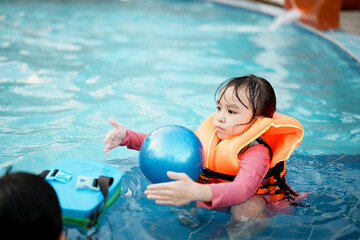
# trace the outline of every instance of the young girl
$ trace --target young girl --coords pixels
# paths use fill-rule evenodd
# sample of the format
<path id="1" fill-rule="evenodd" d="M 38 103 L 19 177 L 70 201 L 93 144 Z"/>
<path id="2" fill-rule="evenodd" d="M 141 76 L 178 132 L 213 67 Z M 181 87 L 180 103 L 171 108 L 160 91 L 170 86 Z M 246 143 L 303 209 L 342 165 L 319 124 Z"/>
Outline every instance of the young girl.
<path id="1" fill-rule="evenodd" d="M 199 205 L 210 208 L 214 208 L 231 206 L 232 215 L 240 222 L 242 217 L 253 218 L 264 218 L 264 209 L 267 203 L 271 202 L 273 198 L 283 198 L 292 199 L 291 194 L 297 195 L 285 184 L 284 178 L 285 170 L 285 163 L 296 146 L 301 142 L 303 135 L 303 128 L 298 121 L 290 117 L 276 113 L 276 98 L 274 90 L 268 81 L 262 78 L 251 75 L 227 80 L 219 86 L 215 94 L 217 96 L 216 111 L 200 125 L 196 133 L 203 145 L 205 154 L 204 170 L 199 180 L 195 182 L 184 173 L 168 172 L 168 177 L 177 181 L 149 185 L 145 193 L 148 199 L 153 199 L 158 204 L 183 205 L 193 201 L 199 201 Z M 105 139 L 105 153 L 109 155 L 109 150 L 119 146 L 126 146 L 131 149 L 139 150 L 146 134 L 134 132 L 125 128 L 114 120 L 110 119 L 110 124 L 115 128 L 109 131 Z"/>

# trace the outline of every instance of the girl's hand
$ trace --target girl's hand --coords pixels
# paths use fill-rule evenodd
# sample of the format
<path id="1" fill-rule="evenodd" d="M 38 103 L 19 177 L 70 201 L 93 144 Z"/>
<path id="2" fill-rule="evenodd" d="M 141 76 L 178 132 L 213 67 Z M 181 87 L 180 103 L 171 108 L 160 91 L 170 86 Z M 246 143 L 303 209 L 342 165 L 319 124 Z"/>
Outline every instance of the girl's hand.
<path id="1" fill-rule="evenodd" d="M 109 155 L 109 150 L 110 150 L 120 145 L 120 144 L 123 140 L 124 139 L 126 134 L 126 130 L 122 124 L 117 122 L 113 119 L 111 119 L 110 117 L 109 122 L 114 128 L 108 132 L 104 140 L 105 146 L 104 151 L 107 156 Z"/>
<path id="2" fill-rule="evenodd" d="M 158 204 L 175 205 L 177 206 L 186 204 L 192 201 L 203 201 L 210 202 L 212 198 L 212 193 L 210 187 L 207 185 L 200 184 L 193 181 L 187 174 L 168 171 L 167 174 L 169 178 L 176 180 L 176 181 L 149 185 L 145 193 L 148 199 L 154 200 Z"/>

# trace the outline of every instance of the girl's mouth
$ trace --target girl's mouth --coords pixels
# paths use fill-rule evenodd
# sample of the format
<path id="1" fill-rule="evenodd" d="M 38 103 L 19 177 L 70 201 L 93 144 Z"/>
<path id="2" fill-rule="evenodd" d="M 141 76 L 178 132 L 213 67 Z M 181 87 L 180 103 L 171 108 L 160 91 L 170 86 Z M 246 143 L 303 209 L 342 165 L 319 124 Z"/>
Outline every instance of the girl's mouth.
<path id="1" fill-rule="evenodd" d="M 215 129 L 217 132 L 224 132 L 226 131 L 222 128 L 218 126 L 216 126 Z"/>

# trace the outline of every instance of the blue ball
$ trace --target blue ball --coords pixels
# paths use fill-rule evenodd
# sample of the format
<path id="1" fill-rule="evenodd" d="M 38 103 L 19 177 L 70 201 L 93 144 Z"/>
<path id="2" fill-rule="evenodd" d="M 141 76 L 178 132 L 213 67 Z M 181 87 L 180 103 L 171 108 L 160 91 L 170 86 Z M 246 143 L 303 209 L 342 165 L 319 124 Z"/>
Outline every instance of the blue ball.
<path id="1" fill-rule="evenodd" d="M 143 173 L 152 183 L 156 183 L 172 181 L 167 175 L 167 171 L 181 172 L 186 173 L 189 177 L 195 181 L 199 177 L 202 170 L 204 155 L 202 144 L 196 135 L 190 130 L 181 126 L 172 125 L 158 128 L 148 135 L 143 142 L 139 152 L 139 161 L 140 167 Z"/>

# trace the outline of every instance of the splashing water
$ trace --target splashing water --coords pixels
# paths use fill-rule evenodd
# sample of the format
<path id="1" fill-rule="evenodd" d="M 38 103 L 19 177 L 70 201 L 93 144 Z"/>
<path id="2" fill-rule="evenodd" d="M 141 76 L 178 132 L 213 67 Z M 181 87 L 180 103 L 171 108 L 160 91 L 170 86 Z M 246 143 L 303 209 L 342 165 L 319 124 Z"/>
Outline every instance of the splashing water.
<path id="1" fill-rule="evenodd" d="M 280 15 L 276 17 L 272 24 L 270 25 L 269 29 L 270 31 L 274 31 L 278 29 L 279 27 L 283 25 L 290 24 L 300 19 L 301 15 L 301 11 L 297 9 L 292 9 L 288 11 L 287 11 L 283 14 Z"/>

